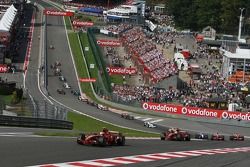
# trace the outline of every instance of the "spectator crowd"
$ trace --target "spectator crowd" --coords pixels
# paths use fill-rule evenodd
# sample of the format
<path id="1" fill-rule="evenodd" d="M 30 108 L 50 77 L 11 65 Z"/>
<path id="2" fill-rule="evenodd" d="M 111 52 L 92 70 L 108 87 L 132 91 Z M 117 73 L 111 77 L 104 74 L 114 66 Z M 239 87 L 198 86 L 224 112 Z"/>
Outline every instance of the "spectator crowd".
<path id="1" fill-rule="evenodd" d="M 154 83 L 156 83 L 160 81 L 173 75 L 177 74 L 178 70 L 173 62 L 165 58 L 162 51 L 160 51 L 152 41 L 146 37 L 141 27 L 133 27 L 133 28 L 126 31 L 122 34 L 122 40 L 124 44 L 126 49 L 131 55 L 131 52 L 134 56 L 138 57 L 138 62 L 144 66 L 144 72 L 150 73 L 151 79 Z"/>
<path id="2" fill-rule="evenodd" d="M 108 31 L 113 33 L 114 34 L 120 34 L 127 30 L 131 29 L 132 27 L 133 29 L 133 25 L 129 24 L 122 24 L 124 23 L 117 25 L 109 25 L 104 27 L 104 29 Z"/>

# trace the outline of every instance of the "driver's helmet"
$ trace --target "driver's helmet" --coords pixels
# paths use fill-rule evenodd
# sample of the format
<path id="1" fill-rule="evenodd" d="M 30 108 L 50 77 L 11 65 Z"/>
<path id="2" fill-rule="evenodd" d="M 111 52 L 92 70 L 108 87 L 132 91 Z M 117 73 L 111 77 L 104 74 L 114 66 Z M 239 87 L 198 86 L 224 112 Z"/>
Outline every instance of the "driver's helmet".
<path id="1" fill-rule="evenodd" d="M 108 129 L 104 127 L 103 130 L 104 133 L 107 133 L 108 131 Z"/>

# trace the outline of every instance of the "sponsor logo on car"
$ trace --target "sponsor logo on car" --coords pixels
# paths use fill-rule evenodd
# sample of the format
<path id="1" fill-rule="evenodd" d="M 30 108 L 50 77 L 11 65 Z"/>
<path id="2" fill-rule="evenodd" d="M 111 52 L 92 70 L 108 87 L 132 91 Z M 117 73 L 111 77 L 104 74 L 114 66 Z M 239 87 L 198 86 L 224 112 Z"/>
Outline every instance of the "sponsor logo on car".
<path id="1" fill-rule="evenodd" d="M 110 75 L 115 74 L 128 75 L 132 75 L 137 73 L 137 72 L 136 68 L 128 68 L 114 67 L 107 67 L 106 69 L 107 71 Z"/>
<path id="2" fill-rule="evenodd" d="M 97 44 L 101 46 L 109 46 L 118 47 L 122 44 L 121 43 L 120 41 L 110 40 L 97 40 Z"/>
<path id="3" fill-rule="evenodd" d="M 66 11 L 61 11 L 51 10 L 45 9 L 44 11 L 44 15 L 57 16 L 72 16 L 75 14 L 72 12 L 67 11 L 65 12 Z"/>

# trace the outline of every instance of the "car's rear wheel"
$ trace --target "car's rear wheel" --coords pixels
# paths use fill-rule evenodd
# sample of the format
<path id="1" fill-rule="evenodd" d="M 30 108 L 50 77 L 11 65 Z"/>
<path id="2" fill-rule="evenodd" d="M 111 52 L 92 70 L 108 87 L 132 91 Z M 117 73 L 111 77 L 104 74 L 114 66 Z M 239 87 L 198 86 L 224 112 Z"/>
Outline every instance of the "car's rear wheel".
<path id="1" fill-rule="evenodd" d="M 176 138 L 178 141 L 184 140 L 183 139 L 180 134 L 178 134 L 177 133 Z"/>

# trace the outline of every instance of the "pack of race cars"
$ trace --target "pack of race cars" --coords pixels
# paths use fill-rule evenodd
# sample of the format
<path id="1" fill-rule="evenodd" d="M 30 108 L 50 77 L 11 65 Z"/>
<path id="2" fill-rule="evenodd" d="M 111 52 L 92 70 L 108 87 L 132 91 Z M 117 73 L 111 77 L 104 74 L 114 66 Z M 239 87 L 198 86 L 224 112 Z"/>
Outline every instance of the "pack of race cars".
<path id="1" fill-rule="evenodd" d="M 182 130 L 181 130 L 178 128 L 170 128 L 167 132 L 163 132 L 160 137 L 161 140 L 165 140 L 180 141 L 190 141 L 191 139 L 191 134 L 186 131 Z M 229 135 L 229 140 L 234 141 L 244 141 L 244 136 L 237 133 L 235 133 L 230 136 Z M 217 133 L 211 135 L 210 140 L 223 141 L 225 140 L 225 136 L 221 134 Z M 209 139 L 209 135 L 204 133 L 196 133 L 194 136 L 195 139 L 203 139 L 207 140 Z"/>
<path id="2" fill-rule="evenodd" d="M 115 131 L 110 131 L 106 128 L 102 128 L 104 129 L 102 131 L 98 133 L 82 134 L 77 138 L 77 143 L 81 145 L 104 146 L 124 146 L 125 144 L 125 137 L 122 133 Z M 186 131 L 182 130 L 178 128 L 171 128 L 167 131 L 160 134 L 160 140 L 179 141 L 190 141 L 191 139 L 191 134 Z M 244 141 L 244 136 L 236 133 L 230 136 L 229 135 L 229 140 L 234 141 Z M 217 133 L 216 134 L 212 134 L 210 139 L 213 140 L 219 141 L 223 141 L 225 140 L 225 136 Z M 209 139 L 209 134 L 198 133 L 193 136 L 197 139 Z"/>

